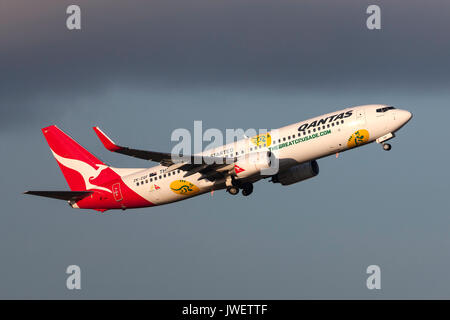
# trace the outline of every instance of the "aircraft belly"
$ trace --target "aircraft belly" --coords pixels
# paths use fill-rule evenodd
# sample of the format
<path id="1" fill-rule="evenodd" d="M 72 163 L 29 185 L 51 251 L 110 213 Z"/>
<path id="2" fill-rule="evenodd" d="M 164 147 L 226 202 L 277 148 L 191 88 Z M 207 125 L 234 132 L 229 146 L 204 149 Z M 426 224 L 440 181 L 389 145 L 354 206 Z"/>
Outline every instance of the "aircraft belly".
<path id="1" fill-rule="evenodd" d="M 182 174 L 173 177 L 160 180 L 155 183 L 150 183 L 147 188 L 145 184 L 142 188 L 139 193 L 144 197 L 156 205 L 159 205 L 174 202 L 182 200 L 208 192 L 212 189 L 213 183 L 206 179 L 198 180 L 201 176 L 200 174 L 195 174 L 184 178 Z M 157 183 L 157 188 L 153 187 Z"/>

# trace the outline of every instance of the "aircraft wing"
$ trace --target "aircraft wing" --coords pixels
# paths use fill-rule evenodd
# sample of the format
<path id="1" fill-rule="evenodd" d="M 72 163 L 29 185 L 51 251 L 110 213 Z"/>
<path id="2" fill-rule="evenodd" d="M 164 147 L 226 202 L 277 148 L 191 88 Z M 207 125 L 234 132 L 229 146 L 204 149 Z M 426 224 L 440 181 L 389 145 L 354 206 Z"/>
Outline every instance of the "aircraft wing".
<path id="1" fill-rule="evenodd" d="M 208 171 L 212 170 L 212 169 L 225 166 L 235 162 L 237 158 L 223 157 L 224 158 L 216 157 L 208 157 L 192 155 L 174 155 L 170 153 L 166 153 L 153 151 L 149 151 L 136 149 L 120 146 L 115 143 L 98 127 L 92 127 L 106 149 L 112 152 L 115 152 L 141 159 L 158 162 L 165 166 L 170 167 L 169 170 L 174 170 L 178 169 L 187 170 L 191 170 L 195 169 L 195 172 Z"/>

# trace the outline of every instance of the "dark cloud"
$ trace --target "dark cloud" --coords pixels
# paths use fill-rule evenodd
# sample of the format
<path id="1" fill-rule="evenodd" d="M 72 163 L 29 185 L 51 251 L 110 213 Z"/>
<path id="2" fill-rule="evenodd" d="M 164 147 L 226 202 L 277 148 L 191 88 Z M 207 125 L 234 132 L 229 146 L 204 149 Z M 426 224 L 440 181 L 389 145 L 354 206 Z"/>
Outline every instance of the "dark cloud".
<path id="1" fill-rule="evenodd" d="M 371 1 L 251 1 L 247 0 L 233 1 L 180 0 L 111 2 L 107 1 L 76 1 L 82 8 L 82 30 L 70 32 L 65 28 L 66 8 L 72 1 L 41 1 L 39 8 L 32 8 L 27 1 L 19 0 L 2 5 L 0 98 L 2 123 L 17 119 L 19 114 L 48 110 L 39 103 L 52 96 L 62 99 L 98 92 L 114 84 L 128 86 L 188 86 L 192 85 L 247 86 L 265 86 L 277 88 L 321 88 L 325 90 L 339 86 L 372 86 L 399 85 L 409 87 L 442 87 L 448 85 L 450 43 L 446 32 L 450 27 L 450 3 L 446 1 L 434 1 L 434 6 L 424 5 L 422 1 L 376 1 L 382 7 L 382 31 L 368 31 L 365 26 L 365 10 Z"/>

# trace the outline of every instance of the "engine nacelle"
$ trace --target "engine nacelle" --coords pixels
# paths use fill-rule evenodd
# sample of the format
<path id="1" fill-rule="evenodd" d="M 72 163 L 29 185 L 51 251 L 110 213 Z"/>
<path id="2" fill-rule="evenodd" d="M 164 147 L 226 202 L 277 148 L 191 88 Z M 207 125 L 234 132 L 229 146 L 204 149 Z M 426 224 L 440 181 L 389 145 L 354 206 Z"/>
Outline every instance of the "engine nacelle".
<path id="1" fill-rule="evenodd" d="M 268 152 L 263 152 L 255 153 L 247 155 L 241 159 L 240 159 L 234 164 L 234 168 L 230 171 L 232 175 L 239 179 L 246 178 L 253 175 L 261 173 L 261 170 L 268 169 L 271 164 L 271 155 L 270 151 Z"/>
<path id="2" fill-rule="evenodd" d="M 272 182 L 276 183 L 280 183 L 283 185 L 288 185 L 296 183 L 316 176 L 319 174 L 319 167 L 317 162 L 315 160 L 308 162 L 296 165 L 277 174 L 272 177 Z"/>

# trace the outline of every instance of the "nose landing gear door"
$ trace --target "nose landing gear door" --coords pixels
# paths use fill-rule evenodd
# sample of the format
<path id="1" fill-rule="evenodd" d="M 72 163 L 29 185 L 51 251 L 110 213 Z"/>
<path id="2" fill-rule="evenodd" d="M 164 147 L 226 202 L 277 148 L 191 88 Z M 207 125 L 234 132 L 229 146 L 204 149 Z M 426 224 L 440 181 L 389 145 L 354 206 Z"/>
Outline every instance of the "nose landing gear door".
<path id="1" fill-rule="evenodd" d="M 365 110 L 363 109 L 358 109 L 356 112 L 356 119 L 358 123 L 365 124 L 366 120 L 365 114 Z"/>

